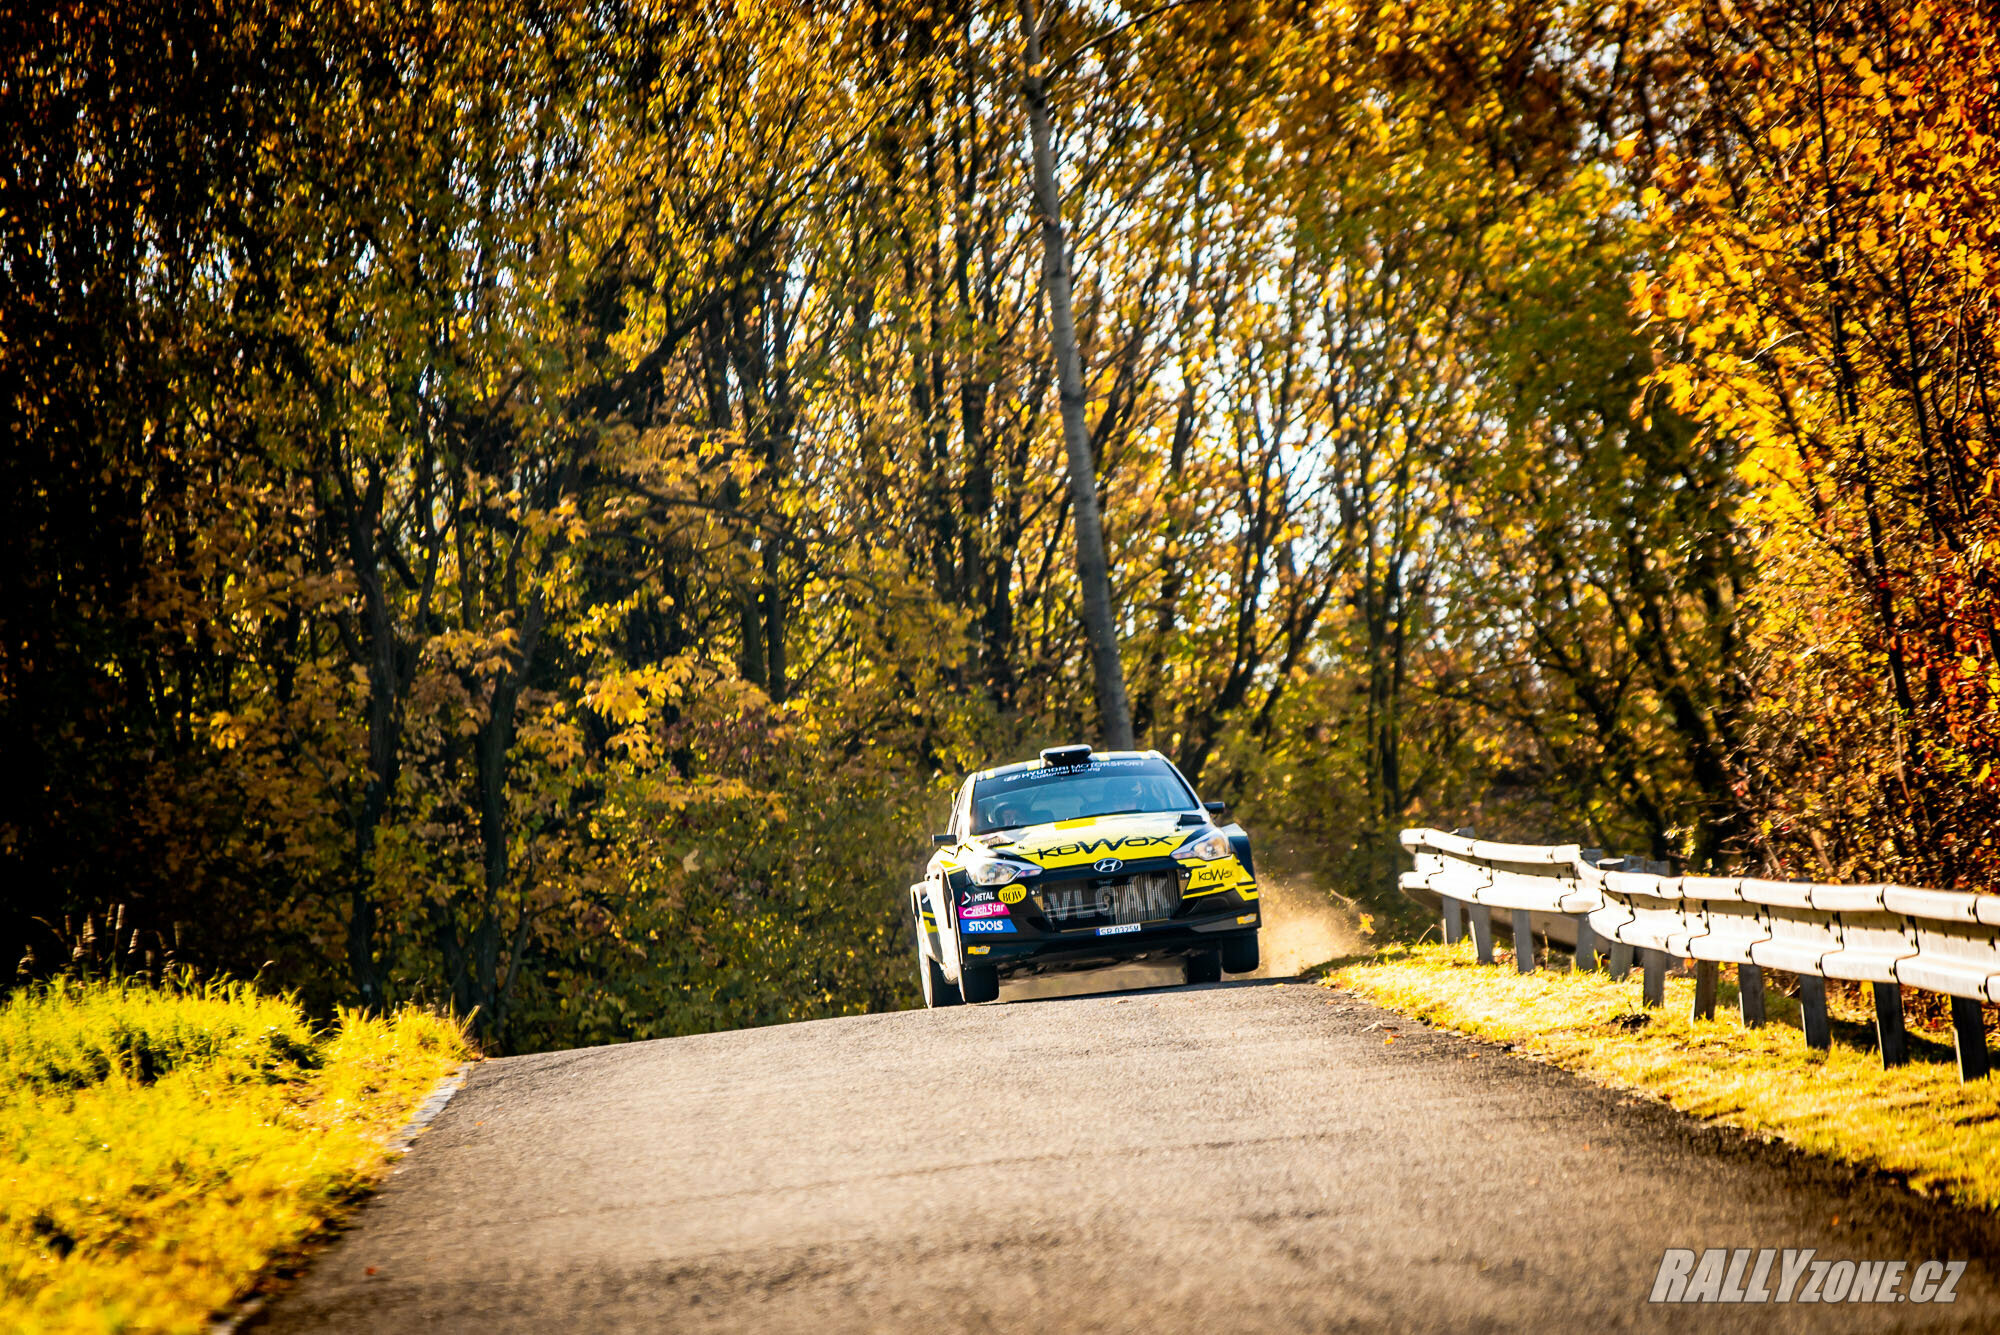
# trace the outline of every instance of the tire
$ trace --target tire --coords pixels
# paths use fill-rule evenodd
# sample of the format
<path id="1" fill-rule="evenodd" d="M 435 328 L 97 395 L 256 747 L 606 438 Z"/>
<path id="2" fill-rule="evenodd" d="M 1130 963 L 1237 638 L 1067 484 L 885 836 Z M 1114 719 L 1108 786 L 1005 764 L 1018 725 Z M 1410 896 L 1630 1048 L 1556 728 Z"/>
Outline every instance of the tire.
<path id="1" fill-rule="evenodd" d="M 1226 939 L 1222 944 L 1220 959 L 1222 971 L 1233 974 L 1248 973 L 1256 970 L 1260 963 L 1259 938 L 1254 932 L 1243 936 Z"/>
<path id="2" fill-rule="evenodd" d="M 1222 962 L 1219 954 L 1213 950 L 1193 953 L 1183 958 L 1184 982 L 1189 985 L 1220 982 L 1222 974 Z"/>
<path id="3" fill-rule="evenodd" d="M 922 921 L 919 908 L 916 920 L 917 960 L 922 995 L 927 1008 L 960 1005 L 963 1001 L 959 988 L 945 977 L 938 963 L 924 950 Z"/>
<path id="4" fill-rule="evenodd" d="M 927 1009 L 962 1005 L 964 1000 L 959 987 L 947 979 L 936 961 L 925 955 L 921 962 L 921 985 Z"/>
<path id="5" fill-rule="evenodd" d="M 992 964 L 978 965 L 963 965 L 959 989 L 965 1002 L 970 1003 L 992 1002 L 999 998 L 999 980 L 997 970 Z"/>

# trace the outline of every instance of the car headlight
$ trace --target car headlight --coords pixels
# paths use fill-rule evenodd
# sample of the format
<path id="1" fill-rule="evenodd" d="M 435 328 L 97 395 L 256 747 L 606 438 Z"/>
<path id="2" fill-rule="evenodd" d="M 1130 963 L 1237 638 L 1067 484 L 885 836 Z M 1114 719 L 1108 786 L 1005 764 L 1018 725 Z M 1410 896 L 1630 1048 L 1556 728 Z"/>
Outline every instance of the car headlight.
<path id="1" fill-rule="evenodd" d="M 994 886 L 1007 884 L 1019 879 L 1039 874 L 1039 868 L 1019 863 L 996 859 L 982 859 L 968 863 L 967 870 L 972 883 L 982 886 Z"/>
<path id="2" fill-rule="evenodd" d="M 1193 842 L 1175 851 L 1174 857 L 1184 860 L 1212 861 L 1221 859 L 1232 855 L 1232 848 L 1228 837 L 1220 831 L 1211 830 Z"/>

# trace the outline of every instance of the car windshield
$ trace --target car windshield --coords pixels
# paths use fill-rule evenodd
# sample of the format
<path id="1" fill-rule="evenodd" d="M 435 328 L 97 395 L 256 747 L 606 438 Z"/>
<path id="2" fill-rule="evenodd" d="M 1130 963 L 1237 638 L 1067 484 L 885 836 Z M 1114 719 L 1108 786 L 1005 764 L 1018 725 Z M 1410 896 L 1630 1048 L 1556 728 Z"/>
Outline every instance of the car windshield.
<path id="1" fill-rule="evenodd" d="M 975 781 L 971 804 L 972 834 L 1052 822 L 1126 813 L 1199 811 L 1195 797 L 1178 773 L 1163 758 L 1094 759 L 1080 766 L 1014 771 Z"/>

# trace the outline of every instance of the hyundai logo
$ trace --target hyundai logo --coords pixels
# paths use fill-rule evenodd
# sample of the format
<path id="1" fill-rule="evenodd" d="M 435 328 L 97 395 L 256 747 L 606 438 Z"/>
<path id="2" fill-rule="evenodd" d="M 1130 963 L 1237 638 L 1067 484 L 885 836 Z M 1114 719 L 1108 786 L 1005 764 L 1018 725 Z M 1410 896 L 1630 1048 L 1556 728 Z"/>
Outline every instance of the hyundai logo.
<path id="1" fill-rule="evenodd" d="M 1124 864 L 1120 859 L 1111 858 L 1098 861 L 1094 865 L 1094 870 L 1103 874 L 1110 874 L 1121 870 Z"/>

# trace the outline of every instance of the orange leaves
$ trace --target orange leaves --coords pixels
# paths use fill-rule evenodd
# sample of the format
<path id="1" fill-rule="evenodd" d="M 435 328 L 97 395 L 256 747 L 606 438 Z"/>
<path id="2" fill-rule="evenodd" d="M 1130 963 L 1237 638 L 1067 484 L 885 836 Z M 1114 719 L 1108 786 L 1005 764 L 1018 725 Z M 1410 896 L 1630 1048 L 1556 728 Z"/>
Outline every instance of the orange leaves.
<path id="1" fill-rule="evenodd" d="M 1772 755 L 1798 755 L 1797 799 L 1855 813 L 1912 861 L 1910 874 L 1942 879 L 2000 873 L 2000 856 L 1962 833 L 1995 817 L 1975 778 L 2000 751 L 2000 676 L 1963 668 L 2000 609 L 2000 584 L 1979 538 L 2000 527 L 1991 487 L 1998 425 L 1972 388 L 1998 370 L 1990 321 L 2000 302 L 1992 218 L 2000 161 L 1989 140 L 2000 61 L 1983 15 L 1965 7 L 1885 17 L 1855 10 L 1829 25 L 1782 1 L 1745 12 L 1742 32 L 1758 49 L 1754 79 L 1736 58 L 1693 48 L 1711 129 L 1729 125 L 1730 153 L 1695 156 L 1692 182 L 1646 199 L 1670 262 L 1634 296 L 1679 358 L 1654 377 L 1673 402 L 1750 445 L 1744 465 L 1767 574 L 1758 630 L 1774 683 L 1814 668 L 1811 689 L 1791 683 L 1769 692 Z M 1801 703 L 1872 724 L 1818 723 L 1801 715 Z M 1870 876 L 1894 870 L 1875 852 L 1855 853 Z M 1698 27 L 1708 0 L 1682 5 Z M 1800 751 L 1806 736 L 1840 757 Z M 1790 827 L 1830 828 L 1808 817 Z"/>

